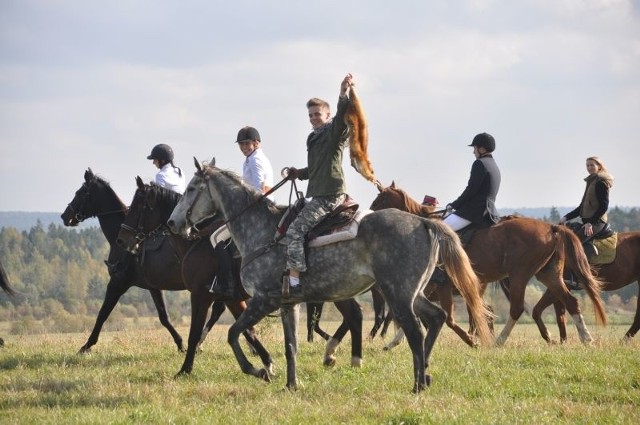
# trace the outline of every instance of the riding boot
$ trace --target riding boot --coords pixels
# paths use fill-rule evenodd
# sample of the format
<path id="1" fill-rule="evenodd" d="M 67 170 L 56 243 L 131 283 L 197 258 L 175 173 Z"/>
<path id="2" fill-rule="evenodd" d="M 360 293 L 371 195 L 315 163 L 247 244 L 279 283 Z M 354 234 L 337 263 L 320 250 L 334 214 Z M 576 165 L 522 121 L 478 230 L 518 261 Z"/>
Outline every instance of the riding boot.
<path id="1" fill-rule="evenodd" d="M 582 289 L 575 275 L 570 269 L 566 268 L 565 269 L 563 275 L 563 279 L 565 284 L 570 291 L 573 290 L 577 290 Z"/>
<path id="2" fill-rule="evenodd" d="M 442 268 L 438 267 L 436 267 L 431 277 L 430 282 L 437 284 L 439 286 L 446 284 L 447 280 L 447 276 L 445 272 Z"/>
<path id="3" fill-rule="evenodd" d="M 234 293 L 233 288 L 234 279 L 232 272 L 232 258 L 225 246 L 225 242 L 224 241 L 217 244 L 214 249 L 215 254 L 218 261 L 218 272 L 214 280 L 210 289 L 210 292 L 220 297 L 229 298 L 233 298 Z"/>
<path id="4" fill-rule="evenodd" d="M 588 260 L 590 263 L 598 254 L 598 250 L 594 243 L 593 244 L 593 240 L 591 240 L 587 242 L 583 242 L 583 247 Z"/>

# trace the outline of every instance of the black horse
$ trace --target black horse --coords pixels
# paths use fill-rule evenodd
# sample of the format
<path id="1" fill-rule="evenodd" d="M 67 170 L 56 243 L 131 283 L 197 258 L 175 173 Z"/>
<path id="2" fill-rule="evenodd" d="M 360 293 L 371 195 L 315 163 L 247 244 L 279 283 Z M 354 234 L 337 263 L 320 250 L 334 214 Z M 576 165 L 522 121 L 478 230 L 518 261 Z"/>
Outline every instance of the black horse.
<path id="1" fill-rule="evenodd" d="M 11 286 L 6 272 L 2 263 L 0 261 L 0 286 L 8 295 L 12 296 L 16 293 L 15 292 Z M 4 346 L 4 341 L 1 337 L 0 340 L 0 347 Z"/>
<path id="2" fill-rule="evenodd" d="M 137 256 L 145 273 L 145 279 L 149 286 L 161 289 L 186 289 L 190 291 L 191 307 L 191 323 L 186 354 L 184 363 L 178 374 L 186 374 L 192 371 L 195 355 L 203 337 L 203 328 L 209 307 L 216 301 L 223 301 L 236 318 L 246 309 L 245 300 L 249 298 L 239 282 L 240 258 L 233 261 L 230 279 L 234 282 L 233 298 L 226 298 L 215 295 L 209 290 L 215 277 L 222 278 L 219 273 L 219 262 L 208 237 L 192 239 L 183 238 L 168 231 L 165 223 L 182 195 L 154 184 L 145 185 L 140 177 L 136 177 L 137 189 L 116 241 L 119 246 Z M 270 355 L 257 338 L 252 326 L 243 335 L 261 358 L 269 374 L 273 374 L 273 362 Z M 158 253 L 145 249 L 145 245 L 156 245 L 158 239 L 165 248 Z"/>
<path id="3" fill-rule="evenodd" d="M 79 353 L 88 353 L 97 342 L 103 325 L 123 294 L 133 286 L 149 290 L 157 310 L 160 322 L 170 332 L 179 351 L 184 352 L 182 337 L 178 333 L 169 321 L 164 299 L 161 291 L 147 284 L 133 256 L 118 246 L 115 241 L 126 214 L 127 208 L 107 182 L 98 176 L 96 176 L 89 167 L 84 174 L 84 182 L 76 192 L 74 197 L 61 216 L 64 225 L 74 227 L 89 217 L 97 217 L 102 231 L 110 246 L 109 258 L 105 262 L 109 270 L 110 279 L 106 291 L 104 300 L 99 312 L 93 329 L 87 341 L 80 349 Z M 224 304 L 220 303 L 212 309 L 212 316 L 210 320 L 211 327 L 224 311 Z"/>

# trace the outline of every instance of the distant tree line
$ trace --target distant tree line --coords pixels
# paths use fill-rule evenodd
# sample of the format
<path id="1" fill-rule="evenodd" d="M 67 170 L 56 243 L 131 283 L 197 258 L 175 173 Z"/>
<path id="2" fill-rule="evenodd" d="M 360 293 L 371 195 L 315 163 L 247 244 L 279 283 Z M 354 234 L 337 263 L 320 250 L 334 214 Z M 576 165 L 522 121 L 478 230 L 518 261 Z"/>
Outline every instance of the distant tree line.
<path id="1" fill-rule="evenodd" d="M 0 293 L 0 322 L 11 322 L 13 332 L 82 331 L 91 328 L 103 301 L 109 277 L 104 261 L 108 257 L 109 246 L 99 228 L 70 229 L 60 225 L 50 224 L 46 231 L 40 222 L 28 231 L 19 231 L 12 227 L 1 227 L 0 232 L 0 258 L 17 293 L 12 299 L 4 293 Z M 135 287 L 125 294 L 105 325 L 106 329 L 120 326 L 124 319 L 157 315 L 149 292 Z M 168 311 L 174 324 L 180 324 L 181 320 L 190 316 L 189 296 L 186 291 L 165 293 Z M 615 231 L 630 231 L 640 229 L 640 210 L 633 208 L 626 212 L 614 207 L 609 214 L 611 224 Z M 616 292 L 615 304 L 624 305 L 634 303 L 639 287 L 635 284 Z M 560 218 L 557 209 L 552 207 L 549 216 L 543 219 L 556 224 Z M 365 296 L 362 301 L 367 304 L 371 298 Z M 604 293 L 602 298 L 607 299 L 611 294 Z M 371 311 L 371 306 L 365 306 L 366 311 Z"/>

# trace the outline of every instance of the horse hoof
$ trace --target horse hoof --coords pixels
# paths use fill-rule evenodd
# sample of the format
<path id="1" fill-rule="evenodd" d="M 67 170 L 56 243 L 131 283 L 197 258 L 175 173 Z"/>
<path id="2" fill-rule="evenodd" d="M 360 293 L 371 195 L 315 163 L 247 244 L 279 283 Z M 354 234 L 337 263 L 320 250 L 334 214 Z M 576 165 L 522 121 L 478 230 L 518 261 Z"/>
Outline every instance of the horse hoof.
<path id="1" fill-rule="evenodd" d="M 326 357 L 324 360 L 323 365 L 327 367 L 331 367 L 335 366 L 336 362 L 336 358 L 334 357 Z"/>
<path id="2" fill-rule="evenodd" d="M 190 375 L 190 371 L 185 370 L 181 370 L 173 377 L 176 379 Z"/>
<path id="3" fill-rule="evenodd" d="M 83 347 L 79 350 L 78 354 L 89 354 L 91 353 L 91 349 L 89 348 Z"/>
<path id="4" fill-rule="evenodd" d="M 432 378 L 430 374 L 426 374 L 425 377 L 425 382 L 427 387 L 430 387 L 432 382 Z"/>
<path id="5" fill-rule="evenodd" d="M 259 378 L 267 382 L 271 382 L 271 379 L 267 370 L 263 368 L 258 372 Z"/>
<path id="6" fill-rule="evenodd" d="M 357 368 L 361 368 L 362 366 L 362 358 L 358 357 L 352 357 L 351 364 L 352 367 Z"/>

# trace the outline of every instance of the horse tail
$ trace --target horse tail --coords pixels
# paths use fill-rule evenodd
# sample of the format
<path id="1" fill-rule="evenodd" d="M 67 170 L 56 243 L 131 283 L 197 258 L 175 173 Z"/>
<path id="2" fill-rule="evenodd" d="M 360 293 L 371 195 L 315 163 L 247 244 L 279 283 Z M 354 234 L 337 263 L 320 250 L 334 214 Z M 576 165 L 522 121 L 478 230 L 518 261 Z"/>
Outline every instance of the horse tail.
<path id="1" fill-rule="evenodd" d="M 0 286 L 7 294 L 12 296 L 15 295 L 15 292 L 11 286 L 10 286 L 8 277 L 3 265 L 0 262 Z"/>
<path id="2" fill-rule="evenodd" d="M 493 341 L 493 335 L 490 328 L 489 321 L 494 315 L 486 306 L 480 293 L 480 283 L 468 257 L 462 246 L 458 235 L 447 225 L 442 222 L 424 219 L 426 229 L 432 229 L 436 234 L 436 238 L 439 244 L 440 260 L 444 267 L 447 274 L 460 293 L 467 305 L 471 320 L 476 324 L 478 337 L 483 345 L 491 345 Z"/>
<path id="3" fill-rule="evenodd" d="M 560 237 L 559 240 L 563 246 L 566 265 L 576 276 L 579 282 L 581 282 L 588 296 L 593 303 L 596 319 L 596 323 L 603 325 L 607 325 L 607 318 L 600 294 L 601 292 L 602 283 L 592 272 L 582 245 L 579 239 L 572 230 L 565 226 L 554 226 L 554 229 Z"/>

